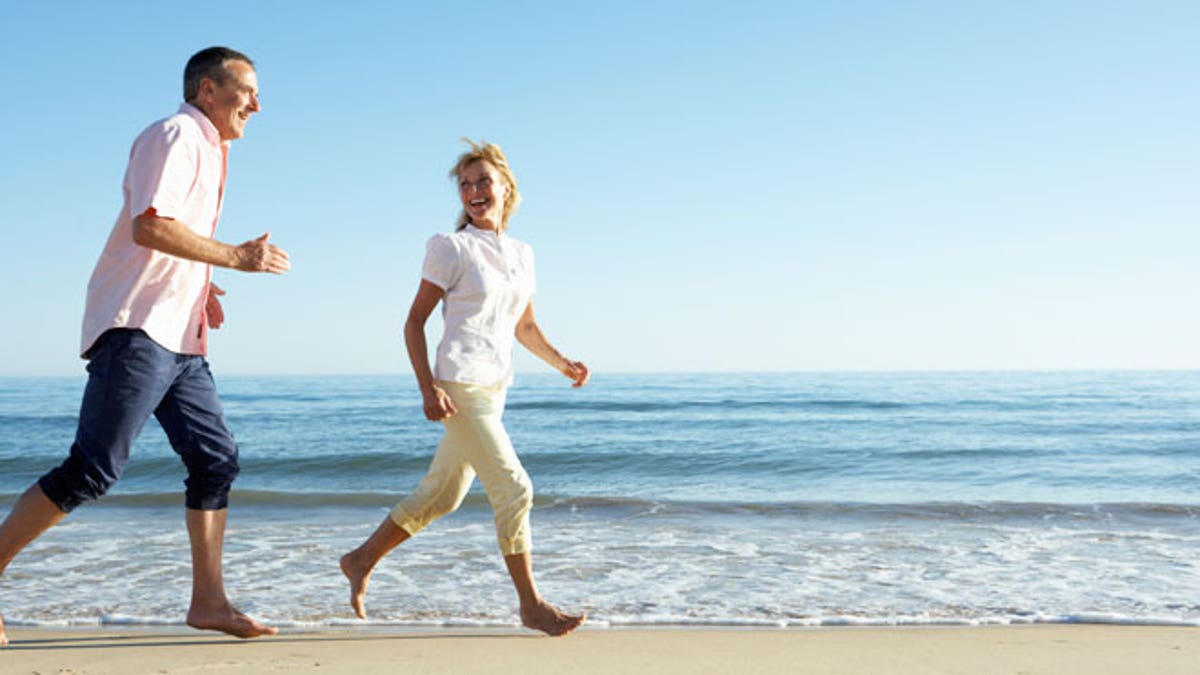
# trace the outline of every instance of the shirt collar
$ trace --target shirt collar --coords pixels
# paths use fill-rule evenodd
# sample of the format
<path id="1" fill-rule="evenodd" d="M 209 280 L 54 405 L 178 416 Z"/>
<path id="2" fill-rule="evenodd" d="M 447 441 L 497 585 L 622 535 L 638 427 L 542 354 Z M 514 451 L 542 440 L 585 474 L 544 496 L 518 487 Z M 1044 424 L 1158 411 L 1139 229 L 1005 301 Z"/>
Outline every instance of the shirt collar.
<path id="1" fill-rule="evenodd" d="M 198 123 L 209 142 L 213 145 L 219 147 L 222 143 L 218 130 L 212 122 L 203 111 L 189 103 L 185 102 L 180 105 L 179 113 L 186 114 L 193 118 Z"/>
<path id="2" fill-rule="evenodd" d="M 502 232 L 498 232 L 493 230 L 485 230 L 477 227 L 470 223 L 467 223 L 464 229 L 472 234 L 477 236 L 494 237 L 499 239 Z"/>

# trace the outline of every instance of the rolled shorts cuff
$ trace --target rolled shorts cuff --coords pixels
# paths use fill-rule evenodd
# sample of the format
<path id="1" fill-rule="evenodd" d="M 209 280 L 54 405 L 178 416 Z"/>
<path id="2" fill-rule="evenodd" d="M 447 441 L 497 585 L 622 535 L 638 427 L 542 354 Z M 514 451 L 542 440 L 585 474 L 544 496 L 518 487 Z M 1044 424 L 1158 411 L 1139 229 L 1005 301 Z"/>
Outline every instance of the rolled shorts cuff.
<path id="1" fill-rule="evenodd" d="M 187 494 L 185 498 L 185 505 L 187 509 L 196 510 L 222 510 L 228 508 L 230 487 L 227 487 L 222 490 L 218 490 L 196 495 L 192 494 Z"/>
<path id="2" fill-rule="evenodd" d="M 506 556 L 524 554 L 530 553 L 532 550 L 531 537 L 527 535 L 519 535 L 516 537 L 498 537 L 497 540 L 502 555 Z"/>
<path id="3" fill-rule="evenodd" d="M 87 500 L 80 496 L 79 492 L 68 488 L 63 485 L 58 472 L 52 471 L 38 479 L 37 484 L 47 498 L 61 511 L 68 514 Z"/>
<path id="4" fill-rule="evenodd" d="M 396 505 L 389 513 L 389 517 L 395 525 L 411 536 L 417 534 L 422 528 L 419 524 L 416 519 L 409 515 L 402 505 Z"/>

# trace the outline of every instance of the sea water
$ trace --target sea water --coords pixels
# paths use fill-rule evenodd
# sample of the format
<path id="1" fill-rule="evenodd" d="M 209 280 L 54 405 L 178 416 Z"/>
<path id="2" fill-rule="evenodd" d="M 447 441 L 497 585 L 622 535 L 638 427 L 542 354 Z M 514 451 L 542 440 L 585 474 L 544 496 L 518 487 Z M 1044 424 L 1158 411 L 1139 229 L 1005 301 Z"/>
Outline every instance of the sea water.
<path id="1" fill-rule="evenodd" d="M 544 596 L 569 611 L 588 611 L 592 625 L 716 625 L 967 624 L 1057 622 L 1200 624 L 1200 372 L 1042 373 L 860 373 L 599 375 L 580 391 L 556 374 L 521 375 L 510 391 L 505 423 L 538 493 L 532 515 L 535 571 Z M 411 376 L 217 377 L 228 420 L 240 444 L 243 471 L 232 496 L 224 557 L 229 594 L 242 609 L 279 625 L 517 626 L 516 599 L 498 552 L 487 499 L 477 485 L 461 510 L 436 522 L 383 560 L 371 582 L 366 623 L 352 617 L 337 558 L 363 540 L 423 475 L 440 436 L 440 426 L 424 420 Z M 187 611 L 191 565 L 182 509 L 183 468 L 152 419 L 139 439 L 125 475 L 108 497 L 80 508 L 23 552 L 0 579 L 0 611 L 12 625 L 179 624 Z M 72 439 L 84 379 L 80 378 L 0 378 L 0 510 L 7 511 L 21 491 L 64 457 Z"/>

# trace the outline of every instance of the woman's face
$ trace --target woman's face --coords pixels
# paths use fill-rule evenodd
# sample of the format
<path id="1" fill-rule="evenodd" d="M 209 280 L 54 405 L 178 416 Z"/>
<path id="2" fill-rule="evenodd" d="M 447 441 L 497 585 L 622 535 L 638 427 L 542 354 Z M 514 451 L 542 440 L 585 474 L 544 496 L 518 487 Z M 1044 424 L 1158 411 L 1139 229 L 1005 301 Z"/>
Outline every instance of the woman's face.
<path id="1" fill-rule="evenodd" d="M 503 219 L 504 206 L 509 195 L 509 190 L 502 176 L 491 163 L 485 160 L 475 160 L 464 167 L 459 176 L 459 192 L 463 208 L 473 225 L 482 229 L 499 230 Z"/>

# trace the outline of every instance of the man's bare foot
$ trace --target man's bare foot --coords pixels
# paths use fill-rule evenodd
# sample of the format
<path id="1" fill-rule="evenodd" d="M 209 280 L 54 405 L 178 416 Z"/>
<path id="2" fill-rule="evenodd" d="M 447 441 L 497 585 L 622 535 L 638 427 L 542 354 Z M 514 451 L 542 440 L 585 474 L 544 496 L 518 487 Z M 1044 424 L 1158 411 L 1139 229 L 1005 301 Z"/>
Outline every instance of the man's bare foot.
<path id="1" fill-rule="evenodd" d="M 187 616 L 187 625 L 197 629 L 223 632 L 233 636 L 245 639 L 253 638 L 265 635 L 274 635 L 278 632 L 276 628 L 258 622 L 239 611 L 226 602 L 224 606 L 212 610 L 190 609 Z"/>
<path id="2" fill-rule="evenodd" d="M 6 647 L 8 644 L 8 639 L 5 632 L 4 628 L 3 619 L 0 615 L 0 648 Z"/>
<path id="3" fill-rule="evenodd" d="M 564 614 L 548 603 L 540 599 L 535 606 L 522 607 L 520 613 L 522 622 L 525 627 L 541 631 L 552 636 L 562 636 L 574 631 L 586 621 L 586 614 L 574 616 Z"/>
<path id="4" fill-rule="evenodd" d="M 349 581 L 350 585 L 350 603 L 357 616 L 362 619 L 366 619 L 365 602 L 365 597 L 371 574 L 372 568 L 364 569 L 353 552 L 342 555 L 340 562 L 340 568 Z"/>

